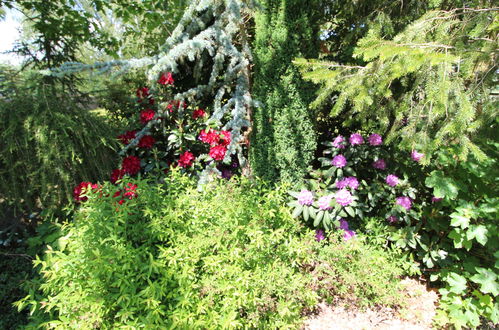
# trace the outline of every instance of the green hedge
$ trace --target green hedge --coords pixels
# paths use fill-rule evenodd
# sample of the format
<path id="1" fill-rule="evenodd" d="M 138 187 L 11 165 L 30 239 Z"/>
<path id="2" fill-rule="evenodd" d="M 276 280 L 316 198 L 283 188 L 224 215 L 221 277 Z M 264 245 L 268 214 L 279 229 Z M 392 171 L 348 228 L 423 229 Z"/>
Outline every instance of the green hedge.
<path id="1" fill-rule="evenodd" d="M 312 84 L 303 81 L 297 70 L 292 64 L 292 60 L 297 57 L 315 58 L 319 48 L 318 28 L 319 1 L 308 1 L 305 7 L 302 1 L 266 0 L 262 2 L 264 8 L 256 14 L 255 22 L 256 28 L 253 47 L 254 59 L 254 83 L 253 90 L 254 98 L 262 102 L 261 106 L 254 109 L 252 127 L 252 139 L 250 153 L 251 165 L 255 175 L 274 182 L 280 180 L 288 182 L 296 182 L 304 177 L 313 158 L 316 147 L 315 116 L 309 109 L 309 105 L 313 99 L 315 90 Z"/>

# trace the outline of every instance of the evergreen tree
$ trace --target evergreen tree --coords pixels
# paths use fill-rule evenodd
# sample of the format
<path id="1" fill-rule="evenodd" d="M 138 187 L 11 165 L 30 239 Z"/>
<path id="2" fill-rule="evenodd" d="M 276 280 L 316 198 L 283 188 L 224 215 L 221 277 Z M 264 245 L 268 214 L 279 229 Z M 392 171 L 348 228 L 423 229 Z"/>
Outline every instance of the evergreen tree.
<path id="1" fill-rule="evenodd" d="M 255 98 L 262 102 L 261 106 L 254 109 L 250 155 L 252 169 L 255 175 L 270 180 L 296 181 L 303 177 L 313 158 L 316 145 L 316 136 L 314 128 L 314 113 L 309 111 L 308 107 L 313 98 L 314 89 L 312 85 L 301 80 L 299 73 L 292 63 L 293 58 L 298 56 L 315 57 L 318 51 L 318 32 L 319 1 L 308 1 L 306 5 L 300 0 L 267 0 L 262 2 L 263 8 L 255 17 L 256 31 L 254 45 L 254 81 L 253 92 Z"/>
<path id="2" fill-rule="evenodd" d="M 353 55 L 366 65 L 346 64 L 332 62 L 297 60 L 302 67 L 306 79 L 322 84 L 321 90 L 313 104 L 317 109 L 334 100 L 329 116 L 335 117 L 341 115 L 346 118 L 345 125 L 361 125 L 365 128 L 384 131 L 389 140 L 401 138 L 402 146 L 408 149 L 418 149 L 430 153 L 445 144 L 460 145 L 459 156 L 464 159 L 470 151 L 480 158 L 484 155 L 471 140 L 478 127 L 497 115 L 497 102 L 489 95 L 497 82 L 495 75 L 497 68 L 497 9 L 480 7 L 429 11 L 391 39 L 385 39 L 382 24 L 374 25 L 363 39 L 359 41 Z"/>

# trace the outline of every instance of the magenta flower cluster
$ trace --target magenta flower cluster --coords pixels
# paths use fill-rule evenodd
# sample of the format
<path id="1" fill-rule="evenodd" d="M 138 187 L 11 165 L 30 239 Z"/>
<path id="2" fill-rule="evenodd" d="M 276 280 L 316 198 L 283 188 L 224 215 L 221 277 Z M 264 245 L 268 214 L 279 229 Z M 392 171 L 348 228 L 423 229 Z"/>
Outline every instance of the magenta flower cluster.
<path id="1" fill-rule="evenodd" d="M 396 204 L 401 206 L 407 210 L 407 211 L 411 209 L 412 205 L 412 200 L 408 197 L 402 196 L 404 197 L 397 197 L 396 200 Z"/>
<path id="2" fill-rule="evenodd" d="M 411 153 L 411 157 L 413 161 L 419 162 L 424 156 L 424 154 L 422 153 L 416 152 L 418 151 L 413 150 Z"/>
<path id="3" fill-rule="evenodd" d="M 355 177 L 347 177 L 343 179 L 336 182 L 336 188 L 341 189 L 349 187 L 350 188 L 354 190 L 355 190 L 358 188 L 359 184 L 358 179 Z"/>
<path id="4" fill-rule="evenodd" d="M 392 174 L 391 174 L 386 177 L 386 182 L 389 186 L 394 187 L 399 183 L 399 179 L 396 175 Z"/>
<path id="5" fill-rule="evenodd" d="M 333 197 L 334 196 L 328 195 L 326 196 L 320 197 L 317 203 L 318 206 L 320 210 L 322 210 L 326 211 L 331 209 L 331 208 L 330 204 Z"/>
<path id="6" fill-rule="evenodd" d="M 346 158 L 344 156 L 340 154 L 341 155 L 336 155 L 332 160 L 331 164 L 338 168 L 342 168 L 342 167 L 346 166 L 347 162 Z"/>
<path id="7" fill-rule="evenodd" d="M 313 204 L 314 198 L 312 192 L 308 190 L 304 189 L 299 193 L 298 198 L 298 200 L 299 204 L 303 205 L 307 205 L 308 206 Z"/>
<path id="8" fill-rule="evenodd" d="M 332 143 L 334 147 L 340 149 L 344 149 L 345 147 L 345 143 L 344 145 L 345 140 L 343 136 L 339 135 L 334 139 Z"/>
<path id="9" fill-rule="evenodd" d="M 357 145 L 359 145 L 364 143 L 364 140 L 362 136 L 358 133 L 354 133 L 350 136 L 349 141 L 352 146 Z"/>
<path id="10" fill-rule="evenodd" d="M 368 141 L 371 146 L 378 146 L 382 144 L 382 137 L 379 135 L 374 133 L 369 136 Z"/>
<path id="11" fill-rule="evenodd" d="M 337 192 L 336 191 L 335 198 L 337 203 L 343 206 L 347 206 L 353 202 L 353 197 L 349 191 L 345 189 L 342 189 Z"/>
<path id="12" fill-rule="evenodd" d="M 386 169 L 386 163 L 384 159 L 378 159 L 378 160 L 372 163 L 372 166 L 377 169 L 384 170 Z"/>
<path id="13" fill-rule="evenodd" d="M 349 229 L 349 225 L 347 221 L 343 219 L 340 219 L 340 224 L 339 228 L 344 231 L 343 238 L 346 241 L 356 236 L 356 233 L 353 231 Z"/>

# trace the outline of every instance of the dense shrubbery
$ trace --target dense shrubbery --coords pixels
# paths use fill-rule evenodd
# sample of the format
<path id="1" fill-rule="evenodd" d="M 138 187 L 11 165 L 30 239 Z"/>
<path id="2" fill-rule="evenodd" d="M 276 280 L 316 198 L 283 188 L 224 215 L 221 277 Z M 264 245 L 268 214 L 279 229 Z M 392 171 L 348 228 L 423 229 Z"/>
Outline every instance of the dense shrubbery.
<path id="1" fill-rule="evenodd" d="M 164 185 L 151 185 L 144 181 L 121 183 L 126 196 L 113 197 L 116 187 L 108 184 L 88 193 L 74 221 L 63 228 L 63 235 L 37 263 L 43 277 L 29 284 L 30 295 L 19 305 L 30 305 L 33 313 L 31 324 L 49 327 L 110 327 L 129 326 L 197 328 L 214 327 L 265 327 L 280 328 L 298 324 L 305 311 L 312 309 L 320 297 L 332 300 L 344 297 L 360 305 L 381 303 L 394 306 L 399 303 L 396 277 L 401 274 L 398 263 L 385 252 L 366 246 L 359 239 L 345 244 L 333 238 L 326 244 L 315 240 L 312 232 L 305 229 L 292 217 L 284 204 L 285 192 L 283 188 L 272 190 L 246 180 L 216 182 L 204 186 L 204 193 L 195 189 L 197 183 L 174 171 Z M 126 194 L 131 186 L 135 187 L 132 194 Z"/>
<path id="2" fill-rule="evenodd" d="M 12 72 L 5 70 L 2 74 L 2 80 L 0 86 L 0 121 L 5 124 L 0 132 L 0 184 L 2 188 L 0 195 L 2 203 L 0 210 L 12 209 L 29 214 L 42 209 L 57 208 L 70 199 L 74 183 L 84 180 L 97 180 L 108 175 L 116 159 L 115 152 L 114 129 L 100 118 L 93 115 L 68 96 L 62 96 L 60 91 L 56 91 L 54 86 L 46 86 L 35 73 L 26 73 L 15 79 Z"/>
<path id="3" fill-rule="evenodd" d="M 458 325 L 479 326 L 481 316 L 495 323 L 499 321 L 497 297 L 499 293 L 497 278 L 498 242 L 493 238 L 498 236 L 498 223 L 497 170 L 494 166 L 498 151 L 492 137 L 486 138 L 481 147 L 488 152 L 488 160 L 479 162 L 472 157 L 466 162 L 457 161 L 453 148 L 442 149 L 432 167 L 422 168 L 418 163 L 426 156 L 414 150 L 410 153 L 399 151 L 395 146 L 383 146 L 381 136 L 372 133 L 366 141 L 359 133 L 353 133 L 348 140 L 341 136 L 325 144 L 329 147 L 324 151 L 328 158 L 321 158 L 323 169 L 315 172 L 307 183 L 307 189 L 291 193 L 295 198 L 289 205 L 294 208 L 293 216 L 301 216 L 313 227 L 318 228 L 318 235 L 322 237 L 322 229 L 330 231 L 338 228 L 347 240 L 355 235 L 354 228 L 376 236 L 370 240 L 381 245 L 390 240 L 395 246 L 411 252 L 411 257 L 421 263 L 421 272 L 429 272 L 431 281 L 439 281 L 443 288 L 439 291 L 442 295 L 441 309 L 438 320 L 442 325 L 448 322 Z"/>

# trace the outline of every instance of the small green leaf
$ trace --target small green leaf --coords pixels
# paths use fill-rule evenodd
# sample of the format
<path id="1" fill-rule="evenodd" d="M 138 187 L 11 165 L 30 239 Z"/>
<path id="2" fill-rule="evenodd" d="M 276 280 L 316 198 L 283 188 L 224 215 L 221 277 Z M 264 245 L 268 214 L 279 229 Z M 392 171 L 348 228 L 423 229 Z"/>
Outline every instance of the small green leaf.
<path id="1" fill-rule="evenodd" d="M 322 211 L 319 211 L 316 216 L 313 224 L 315 226 L 313 227 L 318 227 L 321 222 L 322 218 L 323 220 L 324 214 L 326 212 Z"/>
<path id="2" fill-rule="evenodd" d="M 303 216 L 305 221 L 308 221 L 309 217 L 309 210 L 308 206 L 304 206 L 303 209 Z"/>

